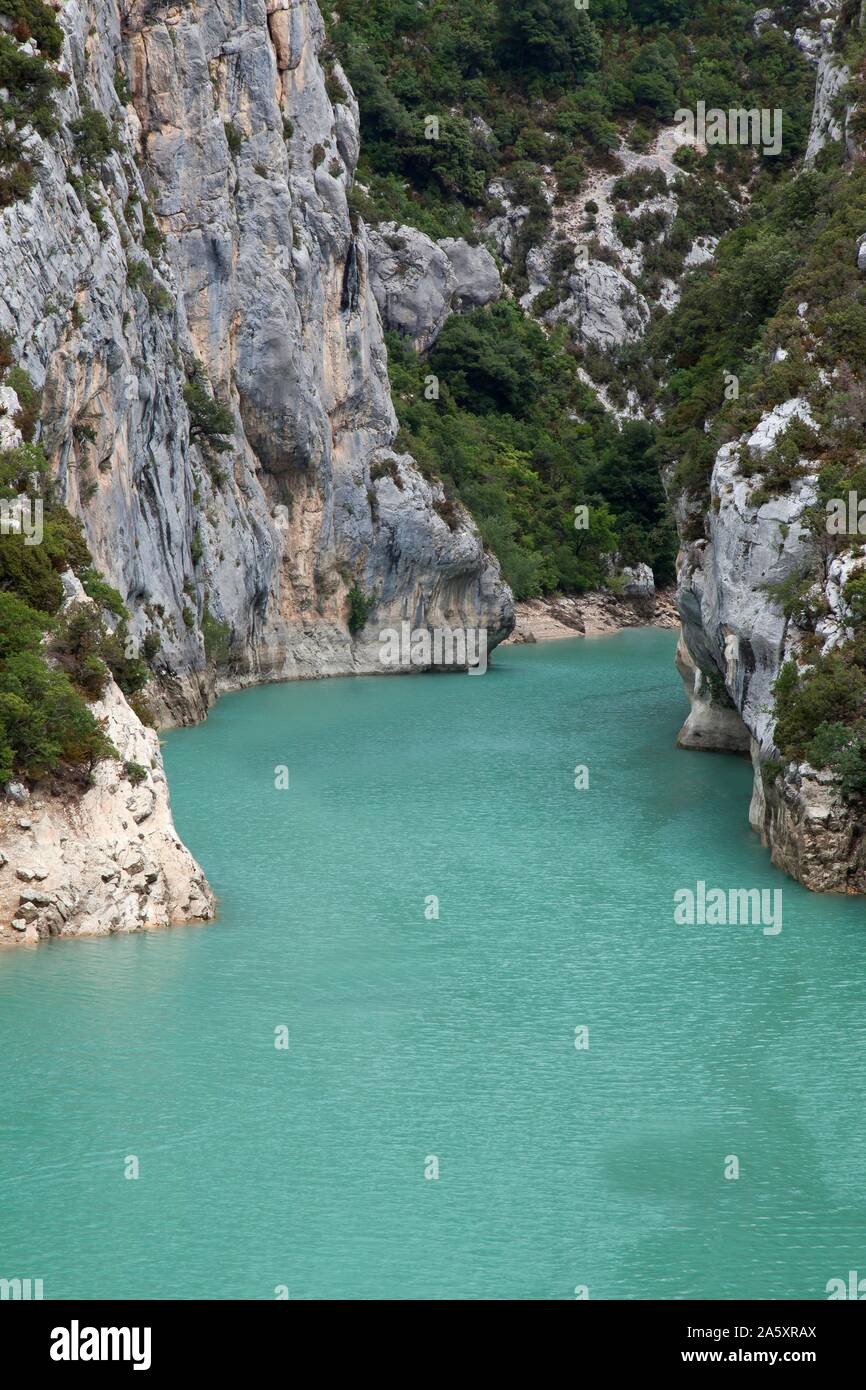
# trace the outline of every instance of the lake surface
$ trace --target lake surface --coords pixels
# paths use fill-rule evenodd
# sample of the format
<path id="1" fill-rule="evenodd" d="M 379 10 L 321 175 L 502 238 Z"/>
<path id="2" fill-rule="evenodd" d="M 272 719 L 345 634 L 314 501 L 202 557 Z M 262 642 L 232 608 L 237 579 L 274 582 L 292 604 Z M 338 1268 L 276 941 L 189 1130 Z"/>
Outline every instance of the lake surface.
<path id="1" fill-rule="evenodd" d="M 486 676 L 380 677 L 265 687 L 223 698 L 202 726 L 169 734 L 164 745 L 177 829 L 200 860 L 221 900 L 218 923 L 124 938 L 50 944 L 0 953 L 0 1033 L 4 1062 L 0 1125 L 0 1277 L 43 1278 L 46 1298 L 275 1298 L 465 1298 L 571 1299 L 585 1285 L 591 1298 L 824 1298 L 827 1280 L 866 1268 L 866 903 L 812 895 L 773 869 L 746 822 L 751 776 L 746 760 L 674 750 L 685 705 L 673 666 L 674 635 L 645 631 L 498 651 Z M 783 889 L 783 928 L 674 925 L 673 892 L 701 879 L 710 887 Z M 588 765 L 589 789 L 575 790 L 575 765 Z"/>

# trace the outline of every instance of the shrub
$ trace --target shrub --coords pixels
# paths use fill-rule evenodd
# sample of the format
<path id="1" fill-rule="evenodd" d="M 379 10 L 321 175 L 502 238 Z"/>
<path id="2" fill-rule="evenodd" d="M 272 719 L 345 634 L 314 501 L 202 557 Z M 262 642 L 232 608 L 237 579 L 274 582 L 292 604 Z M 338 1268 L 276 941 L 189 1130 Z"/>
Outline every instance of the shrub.
<path id="1" fill-rule="evenodd" d="M 174 308 L 174 302 L 169 292 L 155 278 L 148 260 L 142 259 L 128 264 L 127 273 L 127 284 L 132 289 L 139 289 L 154 312 L 168 312 Z"/>
<path id="2" fill-rule="evenodd" d="M 136 646 L 130 635 L 126 620 L 122 620 L 111 634 L 103 630 L 100 651 L 122 693 L 129 699 L 143 689 L 150 677 L 150 672 L 146 664 L 135 654 Z"/>
<path id="3" fill-rule="evenodd" d="M 63 32 L 52 9 L 41 0 L 0 0 L 0 15 L 25 29 L 45 57 L 54 60 L 60 57 L 63 41 Z"/>
<path id="4" fill-rule="evenodd" d="M 95 568 L 89 567 L 79 575 L 85 593 L 102 607 L 107 609 L 118 618 L 127 618 L 129 615 L 119 592 L 105 581 Z"/>
<path id="5" fill-rule="evenodd" d="M 332 69 L 326 73 L 325 84 L 327 95 L 332 105 L 344 104 L 348 101 L 348 96 L 335 71 Z"/>
<path id="6" fill-rule="evenodd" d="M 21 653 L 4 662 L 0 675 L 0 747 L 5 764 L 11 763 L 16 774 L 37 780 L 62 763 L 85 765 L 89 770 L 100 759 L 116 756 L 116 752 L 85 703 L 63 671 L 49 669 L 42 658 L 34 653 Z"/>
<path id="7" fill-rule="evenodd" d="M 80 118 L 71 123 L 70 129 L 72 133 L 76 157 L 84 170 L 97 174 L 111 153 L 121 150 L 121 145 L 116 131 L 101 112 L 90 106 L 85 106 Z"/>
<path id="8" fill-rule="evenodd" d="M 347 597 L 349 611 L 347 622 L 350 633 L 355 634 L 359 633 L 365 626 L 375 601 L 356 586 L 353 586 L 349 591 Z"/>
<path id="9" fill-rule="evenodd" d="M 225 663 L 229 659 L 231 648 L 231 628 L 230 624 L 217 620 L 210 612 L 206 602 L 204 609 L 201 627 L 207 659 L 218 665 Z"/>
<path id="10" fill-rule="evenodd" d="M 645 168 L 640 166 L 630 174 L 621 176 L 613 183 L 612 196 L 615 201 L 624 203 L 629 207 L 633 207 L 644 201 L 667 192 L 667 182 L 664 172 L 658 168 Z"/>
<path id="11" fill-rule="evenodd" d="M 15 533 L 0 536 L 0 589 L 12 590 L 19 598 L 31 608 L 52 615 L 58 611 L 63 597 L 63 587 L 46 545 L 27 545 L 23 536 Z"/>
<path id="12" fill-rule="evenodd" d="M 41 406 L 41 393 L 33 385 L 28 373 L 19 366 L 11 366 L 5 373 L 4 384 L 14 390 L 19 400 L 19 408 L 14 417 L 14 423 L 19 430 L 25 442 L 32 442 Z"/>
<path id="13" fill-rule="evenodd" d="M 776 715 L 775 743 L 786 757 L 799 760 L 805 757 L 807 747 L 822 723 L 851 723 L 862 711 L 866 697 L 866 673 L 846 655 L 839 651 L 833 651 L 824 657 L 818 657 L 812 666 L 799 674 L 794 661 L 785 662 L 775 683 Z"/>
<path id="14" fill-rule="evenodd" d="M 34 0 L 30 15 L 36 26 L 30 28 L 40 47 L 40 53 L 31 54 L 20 48 L 16 38 L 0 29 L 0 89 L 4 94 L 0 104 L 0 209 L 28 196 L 36 181 L 36 162 L 26 148 L 23 133 L 28 125 L 46 139 L 58 129 L 58 119 L 53 100 L 54 92 L 70 80 L 53 71 L 45 57 L 56 57 L 58 38 L 62 41 L 62 33 L 52 12 Z M 24 4 L 24 0 L 3 0 L 1 14 Z"/>
<path id="15" fill-rule="evenodd" d="M 221 453 L 231 450 L 235 426 L 234 418 L 230 410 L 218 402 L 211 394 L 202 368 L 196 363 L 183 390 L 183 395 L 190 418 L 190 441 L 203 444 L 208 449 Z"/>
<path id="16" fill-rule="evenodd" d="M 125 73 L 121 67 L 117 66 L 115 71 L 114 80 L 114 86 L 115 92 L 122 106 L 126 106 L 132 102 L 132 93 Z"/>
<path id="17" fill-rule="evenodd" d="M 23 601 L 14 593 L 0 589 L 0 662 L 21 652 L 38 650 L 43 634 L 52 627 L 52 620 L 47 614 L 39 612 Z"/>
<path id="18" fill-rule="evenodd" d="M 109 681 L 109 670 L 102 656 L 105 631 L 100 621 L 95 619 L 92 609 L 87 604 L 75 604 L 68 610 L 53 642 L 53 652 L 75 686 L 90 699 L 98 699 L 104 691 Z"/>
<path id="19" fill-rule="evenodd" d="M 142 204 L 142 211 L 143 225 L 144 229 L 142 240 L 143 247 L 151 257 L 158 256 L 165 244 L 165 237 L 158 224 L 151 209 L 147 204 Z"/>
<path id="20" fill-rule="evenodd" d="M 585 181 L 586 173 L 586 168 L 582 159 L 576 155 L 569 155 L 557 162 L 554 168 L 559 193 L 565 197 L 576 195 Z"/>
<path id="21" fill-rule="evenodd" d="M 815 577 L 811 572 L 804 574 L 794 572 L 781 581 L 761 584 L 757 587 L 767 594 L 772 601 L 778 604 L 786 618 L 795 620 L 799 627 L 813 628 L 818 616 L 817 608 L 808 598 L 810 591 L 815 588 Z"/>
<path id="22" fill-rule="evenodd" d="M 808 762 L 817 768 L 830 770 L 839 780 L 843 795 L 848 799 L 862 796 L 866 791 L 866 721 L 861 719 L 851 726 L 838 722 L 822 722 L 807 745 L 805 751 Z"/>

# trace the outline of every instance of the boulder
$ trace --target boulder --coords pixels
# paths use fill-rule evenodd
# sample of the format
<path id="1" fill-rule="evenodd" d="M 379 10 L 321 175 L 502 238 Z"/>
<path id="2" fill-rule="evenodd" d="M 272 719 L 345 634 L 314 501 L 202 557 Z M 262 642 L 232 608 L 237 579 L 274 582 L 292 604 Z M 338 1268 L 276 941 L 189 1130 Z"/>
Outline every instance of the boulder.
<path id="1" fill-rule="evenodd" d="M 438 243 L 450 262 L 455 281 L 456 309 L 469 310 L 498 300 L 502 292 L 502 286 L 496 262 L 488 250 L 481 246 L 472 246 L 464 239 L 444 238 Z"/>
<path id="2" fill-rule="evenodd" d="M 369 262 L 370 282 L 384 326 L 407 336 L 418 351 L 425 351 L 432 345 L 450 312 L 456 281 L 450 260 L 443 249 L 423 233 L 414 228 L 393 223 L 384 223 L 370 232 Z"/>

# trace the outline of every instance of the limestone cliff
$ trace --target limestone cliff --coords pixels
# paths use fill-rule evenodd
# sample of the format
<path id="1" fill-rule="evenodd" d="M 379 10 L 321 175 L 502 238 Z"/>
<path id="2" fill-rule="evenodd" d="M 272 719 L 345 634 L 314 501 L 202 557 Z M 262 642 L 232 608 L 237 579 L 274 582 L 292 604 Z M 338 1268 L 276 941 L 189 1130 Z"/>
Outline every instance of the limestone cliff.
<path id="1" fill-rule="evenodd" d="M 350 217 L 346 198 L 358 149 L 357 108 L 338 65 L 324 63 L 325 31 L 315 0 L 209 0 L 176 6 L 144 0 L 71 0 L 60 12 L 71 84 L 61 98 L 64 130 L 44 145 L 38 191 L 0 218 L 1 317 L 43 398 L 43 435 L 100 566 L 132 606 L 136 632 L 154 631 L 162 647 L 157 666 L 167 706 L 175 718 L 200 717 L 215 690 L 254 680 L 370 670 L 373 657 L 346 629 L 346 593 L 355 585 L 374 601 L 370 621 L 380 627 L 397 618 L 488 625 L 494 642 L 510 627 L 510 597 L 467 516 L 443 521 L 440 490 L 403 465 L 403 506 L 378 505 L 397 427 L 390 400 L 380 321 L 369 282 L 367 230 Z M 236 418 L 232 449 L 215 459 L 190 423 L 183 391 L 197 365 Z M 117 123 L 120 139 L 82 195 L 71 123 L 89 104 Z M 201 623 L 206 616 L 228 627 L 229 658 L 217 673 L 207 661 Z M 81 421 L 96 437 L 80 443 Z"/>
<path id="2" fill-rule="evenodd" d="M 126 600 L 136 640 L 156 648 L 154 694 L 164 723 L 200 719 L 218 692 L 252 682 L 379 670 L 378 630 L 407 619 L 416 625 L 486 627 L 493 647 L 513 626 L 511 596 L 469 517 L 390 446 L 396 435 L 380 318 L 371 286 L 368 231 L 347 204 L 358 152 L 358 109 L 345 76 L 331 55 L 316 0 L 71 0 L 56 9 L 66 38 L 60 64 L 70 81 L 57 97 L 61 129 L 48 139 L 32 133 L 29 146 L 40 162 L 36 189 L 0 214 L 0 326 L 42 397 L 41 436 L 70 510 L 80 516 L 97 565 Z M 200 404 L 212 400 L 231 412 L 232 431 L 211 438 Z M 93 149 L 85 130 L 91 112 L 102 113 L 113 131 L 110 149 Z M 361 597 L 367 628 L 349 631 L 349 593 Z M 116 834 L 115 811 L 102 798 L 105 838 Z M 183 915 L 184 889 L 164 912 L 166 920 Z M 201 905 L 207 892 L 190 871 Z"/>
<path id="3" fill-rule="evenodd" d="M 776 743 L 777 705 L 774 687 L 785 663 L 802 677 L 818 655 L 825 658 L 853 636 L 852 616 L 844 598 L 845 581 L 862 570 L 861 544 L 856 536 L 830 544 L 816 536 L 814 511 L 818 492 L 817 465 L 801 457 L 795 475 L 778 495 L 765 496 L 763 462 L 795 418 L 815 427 L 809 399 L 798 395 L 765 412 L 754 430 L 723 446 L 716 456 L 710 483 L 710 504 L 696 539 L 694 511 L 681 510 L 680 521 L 684 543 L 679 563 L 678 603 L 683 626 L 677 661 L 692 707 L 679 739 L 683 747 L 751 753 L 755 776 L 749 819 L 777 865 L 815 891 L 866 892 L 866 848 L 862 810 L 842 796 L 838 778 L 803 761 L 783 757 Z M 838 98 L 849 76 L 831 43 L 839 9 L 822 0 L 818 33 L 794 35 L 816 66 L 815 102 L 805 163 L 808 167 L 827 143 L 837 141 L 845 158 L 852 154 L 848 122 L 852 107 L 841 107 Z M 797 306 L 798 329 L 808 361 L 820 361 L 820 309 L 805 302 Z M 814 396 L 825 400 L 828 387 L 844 377 L 844 367 L 816 370 Z M 779 348 L 774 361 L 784 361 L 788 351 Z"/>

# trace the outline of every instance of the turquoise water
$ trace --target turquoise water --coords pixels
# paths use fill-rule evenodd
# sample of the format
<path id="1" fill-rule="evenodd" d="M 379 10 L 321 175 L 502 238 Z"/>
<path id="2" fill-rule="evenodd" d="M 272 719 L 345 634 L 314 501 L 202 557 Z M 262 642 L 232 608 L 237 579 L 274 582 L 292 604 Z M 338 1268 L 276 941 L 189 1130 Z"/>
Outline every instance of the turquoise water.
<path id="1" fill-rule="evenodd" d="M 683 705 L 669 633 L 642 631 L 600 640 L 504 650 L 485 677 L 364 678 L 266 687 L 222 699 L 203 726 L 171 733 L 164 746 L 177 825 L 222 899 L 217 924 L 101 941 L 55 943 L 0 953 L 0 1032 L 4 1069 L 0 1124 L 0 1277 L 43 1277 L 46 1297 L 270 1298 L 284 1285 L 292 1298 L 461 1297 L 568 1299 L 584 1284 L 593 1298 L 824 1297 L 828 1279 L 866 1268 L 866 905 L 811 895 L 774 870 L 746 824 L 751 771 L 744 760 L 674 751 Z M 672 893 L 701 879 L 710 886 L 783 888 L 783 932 L 772 938 L 756 927 L 675 927 Z M 577 763 L 589 765 L 589 789 L 574 790 Z M 740 1179 L 724 1179 L 727 1156 L 738 1156 Z M 575 1050 L 577 1026 L 589 1027 L 589 1050 Z M 289 768 L 289 790 L 274 788 L 277 766 Z M 139 1180 L 123 1178 L 129 1155 L 139 1159 Z M 429 896 L 439 897 L 439 920 L 424 917 Z M 289 1028 L 288 1050 L 273 1045 L 279 1027 Z"/>

